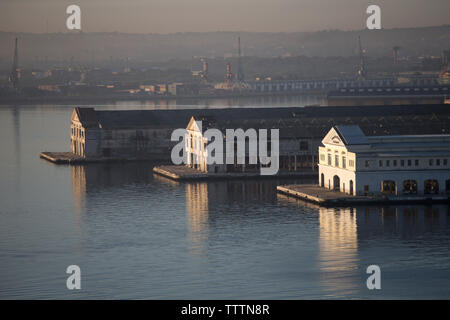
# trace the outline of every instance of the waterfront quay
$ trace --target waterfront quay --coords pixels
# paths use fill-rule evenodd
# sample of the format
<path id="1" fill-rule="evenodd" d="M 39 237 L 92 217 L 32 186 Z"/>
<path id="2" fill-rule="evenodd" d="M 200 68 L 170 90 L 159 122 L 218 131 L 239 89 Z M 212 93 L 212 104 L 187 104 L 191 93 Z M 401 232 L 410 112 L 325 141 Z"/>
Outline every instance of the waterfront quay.
<path id="1" fill-rule="evenodd" d="M 269 176 L 261 175 L 259 171 L 241 172 L 221 172 L 217 173 L 211 172 L 204 172 L 187 166 L 179 165 L 164 165 L 160 166 L 156 166 L 152 169 L 154 173 L 171 179 L 177 181 L 187 181 L 210 180 L 246 179 L 271 178 L 317 178 L 317 172 L 311 170 L 299 171 L 279 171 L 277 175 Z"/>
<path id="2" fill-rule="evenodd" d="M 450 200 L 449 196 L 445 195 L 407 195 L 395 196 L 375 194 L 371 195 L 350 195 L 343 192 L 325 189 L 317 185 L 298 184 L 296 185 L 283 185 L 277 186 L 277 192 L 287 196 L 314 203 L 326 207 L 344 207 L 350 205 L 380 204 L 387 203 L 397 204 L 408 203 L 408 204 L 415 203 L 419 204 L 434 203 L 448 203 Z"/>
<path id="3" fill-rule="evenodd" d="M 40 154 L 40 158 L 56 164 L 69 164 L 82 163 L 86 162 L 86 159 L 74 153 L 70 152 L 41 152 Z"/>
<path id="4" fill-rule="evenodd" d="M 68 165 L 77 164 L 97 163 L 100 162 L 104 163 L 107 162 L 115 162 L 136 161 L 144 161 L 143 159 L 131 158 L 106 158 L 102 157 L 94 158 L 93 157 L 87 158 L 76 154 L 72 152 L 50 152 L 46 151 L 40 153 L 40 158 L 55 164 L 70 164 Z"/>

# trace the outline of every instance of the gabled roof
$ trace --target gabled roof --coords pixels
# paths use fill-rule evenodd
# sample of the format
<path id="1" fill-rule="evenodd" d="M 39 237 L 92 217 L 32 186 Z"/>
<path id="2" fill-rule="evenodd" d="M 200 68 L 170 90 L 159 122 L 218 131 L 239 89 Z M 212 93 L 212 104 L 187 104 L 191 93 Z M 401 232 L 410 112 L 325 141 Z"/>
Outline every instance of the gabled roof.
<path id="1" fill-rule="evenodd" d="M 415 134 L 448 133 L 450 129 L 446 130 L 450 115 L 450 108 L 446 105 L 404 105 L 402 106 L 380 106 L 372 107 L 368 106 L 354 107 L 286 107 L 233 108 L 199 109 L 140 110 L 100 110 L 92 112 L 92 108 L 75 108 L 74 115 L 86 126 L 100 127 L 107 130 L 122 129 L 157 128 L 173 129 L 178 128 L 185 128 L 192 116 L 199 116 L 215 119 L 217 128 L 280 128 L 280 136 L 312 137 L 319 138 L 327 134 L 331 126 L 341 123 L 347 123 L 346 119 L 351 118 L 354 123 L 359 123 L 367 136 L 391 134 Z M 379 126 L 380 117 L 391 118 L 400 116 L 403 121 L 392 121 L 388 123 L 383 123 L 383 127 Z M 438 126 L 430 126 L 428 121 L 432 114 L 440 120 L 433 120 Z M 86 112 L 82 109 L 91 109 Z"/>
<path id="2" fill-rule="evenodd" d="M 82 123 L 84 127 L 94 126 L 98 126 L 97 113 L 94 108 L 85 108 L 75 107 L 73 112 L 72 119 L 76 118 L 78 121 Z"/>
<path id="3" fill-rule="evenodd" d="M 345 145 L 352 145 L 365 144 L 369 143 L 367 138 L 358 125 L 338 125 L 334 127 L 339 135 L 343 141 Z"/>
<path id="4" fill-rule="evenodd" d="M 361 145 L 368 144 L 368 140 L 358 125 L 338 125 L 333 127 L 332 127 L 322 140 L 323 145 L 349 146 L 352 145 Z"/>
<path id="5" fill-rule="evenodd" d="M 217 122 L 215 118 L 206 116 L 196 115 L 192 117 L 195 121 L 197 121 L 201 122 L 202 128 L 201 126 L 202 132 L 203 132 L 211 128 L 217 128 Z"/>

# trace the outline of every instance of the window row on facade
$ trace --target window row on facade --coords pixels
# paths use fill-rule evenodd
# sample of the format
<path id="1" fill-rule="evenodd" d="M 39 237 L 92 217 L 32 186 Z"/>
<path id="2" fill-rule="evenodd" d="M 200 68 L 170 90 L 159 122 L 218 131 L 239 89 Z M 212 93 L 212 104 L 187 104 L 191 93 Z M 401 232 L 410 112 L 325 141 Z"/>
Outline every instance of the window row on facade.
<path id="1" fill-rule="evenodd" d="M 409 179 L 402 181 L 401 186 L 398 186 L 396 181 L 390 180 L 386 180 L 382 181 L 381 186 L 381 193 L 388 195 L 398 195 L 400 192 L 404 194 L 418 194 L 419 190 L 419 186 L 418 181 Z M 427 179 L 423 181 L 423 194 L 431 194 L 450 193 L 450 179 L 445 180 L 445 186 L 440 186 L 439 181 L 434 179 Z M 368 193 L 369 192 L 368 187 L 363 190 Z"/>
<path id="2" fill-rule="evenodd" d="M 429 159 L 423 160 L 415 159 L 396 159 L 382 160 L 378 160 L 378 167 L 410 167 L 414 166 L 416 167 L 422 165 L 424 160 L 429 167 L 436 166 L 448 166 L 448 159 L 432 158 Z M 365 167 L 370 167 L 370 162 L 369 160 L 365 160 Z"/>
<path id="3" fill-rule="evenodd" d="M 77 137 L 84 138 L 84 130 L 80 129 L 82 128 L 76 127 L 73 126 L 71 129 L 72 136 Z"/>
<path id="4" fill-rule="evenodd" d="M 354 160 L 350 159 L 347 159 L 346 155 L 340 155 L 336 153 L 334 156 L 330 153 L 328 153 L 327 156 L 327 165 L 345 169 L 348 167 L 350 168 L 354 168 L 355 164 Z M 325 161 L 325 155 L 321 153 L 320 158 L 321 161 Z"/>

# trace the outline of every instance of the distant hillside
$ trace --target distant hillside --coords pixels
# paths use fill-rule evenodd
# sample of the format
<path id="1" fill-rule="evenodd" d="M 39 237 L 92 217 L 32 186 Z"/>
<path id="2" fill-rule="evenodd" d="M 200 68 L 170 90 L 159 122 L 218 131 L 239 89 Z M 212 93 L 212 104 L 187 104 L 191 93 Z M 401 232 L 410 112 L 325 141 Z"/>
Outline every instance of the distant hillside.
<path id="1" fill-rule="evenodd" d="M 69 33 L 39 34 L 23 33 L 19 34 L 0 32 L 0 66 L 4 68 L 10 65 L 12 59 L 14 38 L 19 37 L 20 61 L 22 65 L 34 66 L 48 62 L 59 62 L 66 65 L 70 62 L 99 64 L 120 61 L 124 64 L 135 65 L 142 65 L 174 59 L 189 59 L 193 56 L 204 56 L 210 58 L 223 58 L 237 53 L 237 37 L 241 36 L 244 55 L 262 57 L 296 56 L 327 57 L 334 56 L 349 57 L 357 54 L 357 36 L 360 35 L 368 55 L 372 57 L 392 56 L 391 47 L 396 46 L 401 47 L 400 52 L 401 56 L 440 55 L 443 49 L 450 49 L 450 25 L 436 27 L 353 31 L 325 31 L 309 33 L 270 33 L 226 32 L 155 34 L 87 33 Z"/>

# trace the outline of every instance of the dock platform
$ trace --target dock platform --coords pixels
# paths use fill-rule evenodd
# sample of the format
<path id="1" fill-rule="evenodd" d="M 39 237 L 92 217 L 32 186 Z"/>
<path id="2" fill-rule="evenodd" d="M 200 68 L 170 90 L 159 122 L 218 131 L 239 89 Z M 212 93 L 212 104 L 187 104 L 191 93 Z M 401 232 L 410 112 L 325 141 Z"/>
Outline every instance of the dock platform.
<path id="1" fill-rule="evenodd" d="M 323 206 L 332 207 L 346 206 L 353 205 L 397 203 L 431 203 L 435 202 L 440 203 L 449 203 L 450 199 L 449 195 L 408 195 L 392 196 L 382 195 L 360 196 L 354 196 L 340 192 L 326 189 L 316 185 L 283 185 L 277 186 L 277 192 L 288 196 L 315 203 Z"/>
<path id="2" fill-rule="evenodd" d="M 47 160 L 56 164 L 64 164 L 81 163 L 85 162 L 85 158 L 79 156 L 71 152 L 41 152 L 40 154 L 40 158 Z"/>
<path id="3" fill-rule="evenodd" d="M 120 158 L 85 158 L 71 152 L 41 152 L 39 157 L 55 164 L 74 164 L 97 163 L 116 162 L 137 161 L 147 161 L 147 159 L 138 159 L 130 158 L 126 159 Z"/>
<path id="4" fill-rule="evenodd" d="M 182 165 L 166 165 L 162 166 L 156 166 L 152 169 L 154 173 L 177 181 L 185 181 L 208 180 L 216 180 L 239 179 L 276 178 L 317 178 L 317 173 L 312 171 L 292 172 L 286 172 L 280 171 L 277 175 L 269 176 L 260 175 L 259 171 L 257 172 L 239 172 L 217 173 L 207 173 Z"/>

